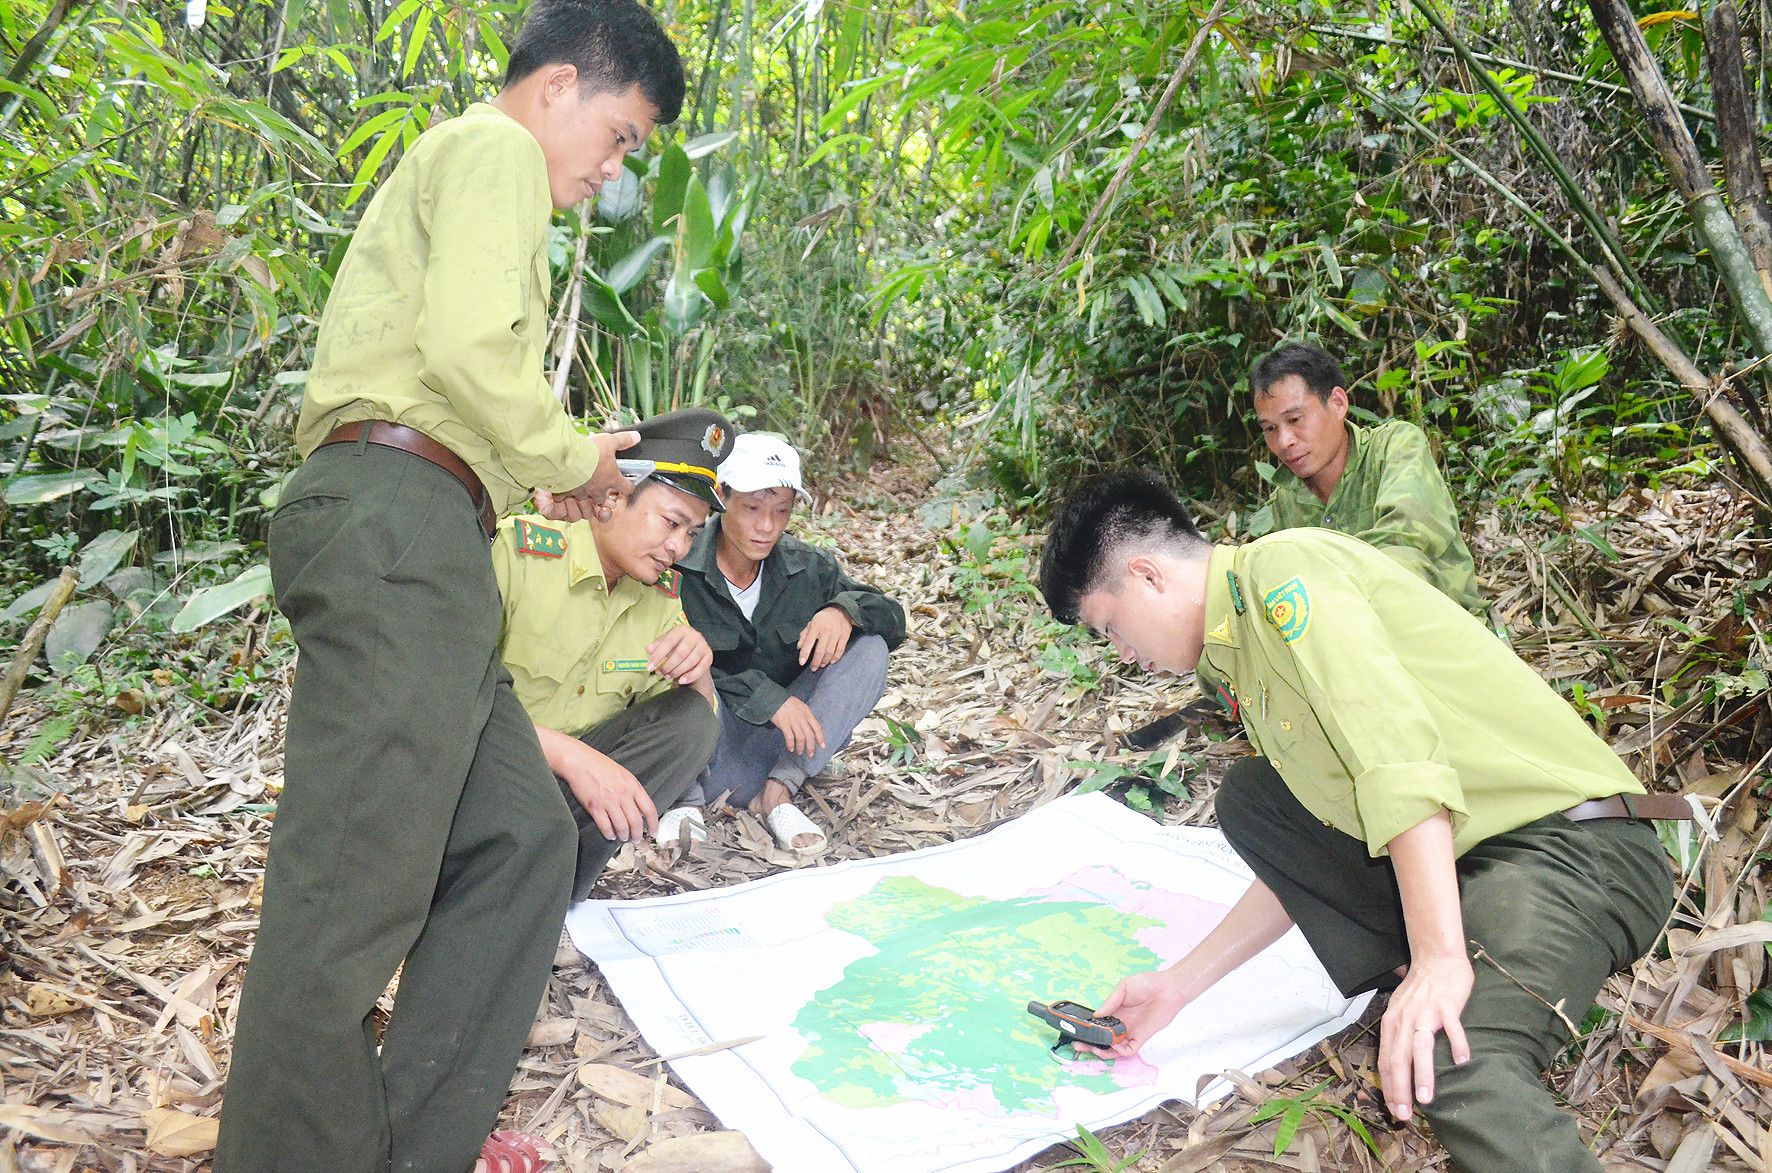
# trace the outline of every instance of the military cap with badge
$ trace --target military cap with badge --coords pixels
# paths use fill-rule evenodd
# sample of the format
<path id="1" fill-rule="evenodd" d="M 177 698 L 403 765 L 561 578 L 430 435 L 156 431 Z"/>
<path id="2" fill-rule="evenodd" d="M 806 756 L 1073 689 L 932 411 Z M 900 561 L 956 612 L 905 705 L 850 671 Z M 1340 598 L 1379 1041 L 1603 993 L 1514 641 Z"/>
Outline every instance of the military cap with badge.
<path id="1" fill-rule="evenodd" d="M 636 486 L 652 477 L 707 502 L 714 511 L 724 512 L 724 504 L 718 490 L 718 467 L 732 450 L 735 436 L 731 423 L 722 414 L 706 408 L 688 408 L 659 415 L 641 422 L 633 429 L 642 435 L 639 443 L 623 452 L 616 465 Z"/>

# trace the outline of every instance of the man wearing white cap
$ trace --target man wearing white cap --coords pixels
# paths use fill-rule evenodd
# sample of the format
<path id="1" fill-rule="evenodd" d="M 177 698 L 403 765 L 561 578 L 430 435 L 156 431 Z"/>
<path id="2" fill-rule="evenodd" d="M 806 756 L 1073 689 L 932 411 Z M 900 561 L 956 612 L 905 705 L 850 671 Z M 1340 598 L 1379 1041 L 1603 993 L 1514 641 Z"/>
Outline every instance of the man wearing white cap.
<path id="1" fill-rule="evenodd" d="M 713 678 L 720 700 L 720 743 L 699 792 L 693 790 L 660 821 L 660 840 L 675 840 L 687 819 L 692 837 L 703 837 L 700 808 L 705 796 L 721 796 L 761 817 L 782 849 L 810 855 L 825 847 L 826 837 L 792 802 L 799 788 L 841 748 L 884 691 L 889 651 L 905 639 L 905 615 L 896 601 L 846 575 L 834 557 L 785 533 L 797 500 L 812 501 L 802 485 L 799 453 L 780 437 L 753 432 L 739 437 L 718 470 L 726 511 L 710 521 L 679 566 L 684 613 L 713 649 Z"/>

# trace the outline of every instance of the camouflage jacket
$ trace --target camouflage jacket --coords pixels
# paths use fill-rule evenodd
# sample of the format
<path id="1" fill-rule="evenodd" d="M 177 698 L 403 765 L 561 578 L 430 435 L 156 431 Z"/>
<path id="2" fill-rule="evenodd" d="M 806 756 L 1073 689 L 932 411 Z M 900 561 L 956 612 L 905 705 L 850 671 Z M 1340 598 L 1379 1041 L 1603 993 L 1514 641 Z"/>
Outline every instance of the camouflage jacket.
<path id="1" fill-rule="evenodd" d="M 1406 420 L 1392 419 L 1368 429 L 1349 423 L 1350 449 L 1345 469 L 1326 504 L 1305 482 L 1283 467 L 1275 474 L 1271 506 L 1275 530 L 1312 526 L 1341 531 L 1379 549 L 1481 619 L 1487 615 L 1487 603 L 1479 596 L 1472 557 L 1461 535 L 1455 506 L 1421 429 Z"/>

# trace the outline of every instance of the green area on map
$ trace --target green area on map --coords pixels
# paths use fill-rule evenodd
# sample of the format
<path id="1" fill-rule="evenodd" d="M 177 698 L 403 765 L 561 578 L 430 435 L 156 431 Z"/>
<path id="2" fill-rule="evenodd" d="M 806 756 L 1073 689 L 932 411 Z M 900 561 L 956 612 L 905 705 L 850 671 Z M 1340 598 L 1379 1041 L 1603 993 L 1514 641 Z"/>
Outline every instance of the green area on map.
<path id="1" fill-rule="evenodd" d="M 991 1114 L 1052 1110 L 1053 1089 L 1062 1085 L 1106 1093 L 1120 1088 L 1111 1064 L 1069 1062 L 1069 1048 L 1053 1054 L 1057 1033 L 1024 1012 L 1028 1000 L 1102 999 L 1121 976 L 1159 966 L 1160 959 L 1134 937 L 1159 921 L 1094 902 L 1044 894 L 1007 900 L 973 899 L 905 877 L 894 877 L 829 911 L 828 924 L 866 939 L 878 951 L 848 964 L 841 979 L 804 1006 L 792 1026 L 809 1044 L 790 1068 L 830 1098 L 849 1107 L 877 1107 L 911 1100 L 970 1107 Z"/>

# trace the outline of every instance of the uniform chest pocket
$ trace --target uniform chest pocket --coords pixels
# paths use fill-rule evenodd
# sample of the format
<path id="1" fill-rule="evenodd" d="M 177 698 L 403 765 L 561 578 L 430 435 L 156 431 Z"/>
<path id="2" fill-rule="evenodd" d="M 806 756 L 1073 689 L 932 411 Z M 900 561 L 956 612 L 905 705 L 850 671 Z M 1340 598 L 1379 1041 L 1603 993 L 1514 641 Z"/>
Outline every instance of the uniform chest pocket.
<path id="1" fill-rule="evenodd" d="M 1247 724 L 1254 726 L 1263 753 L 1282 773 L 1305 764 L 1304 760 L 1310 756 L 1306 735 L 1316 730 L 1314 714 L 1299 693 L 1283 682 L 1278 680 L 1259 683 L 1252 694 L 1239 697 L 1240 710 Z"/>
<path id="2" fill-rule="evenodd" d="M 696 628 L 715 653 L 738 651 L 744 641 L 743 631 L 735 624 L 718 623 Z"/>
<path id="3" fill-rule="evenodd" d="M 597 662 L 592 672 L 594 688 L 598 694 L 607 697 L 631 698 L 649 688 L 656 678 L 647 669 L 647 659 L 643 656 L 636 658 L 619 658 L 607 657 Z"/>
<path id="4" fill-rule="evenodd" d="M 568 683 L 575 674 L 578 658 L 551 634 L 529 633 L 513 631 L 507 638 L 501 654 L 507 665 L 520 668 L 535 678 L 548 680 L 561 685 Z"/>

